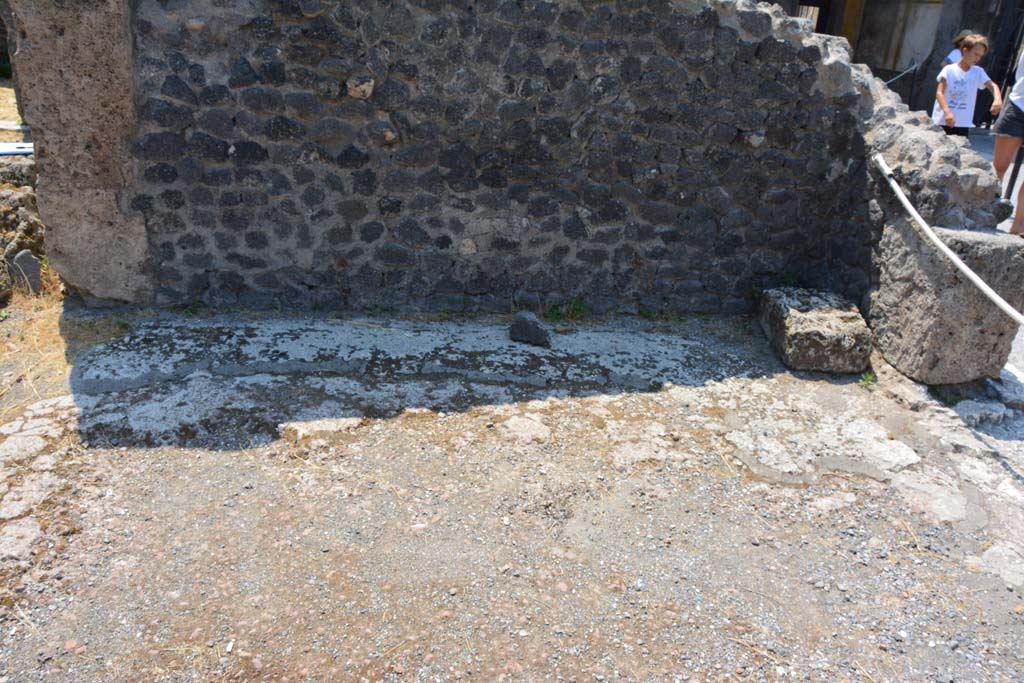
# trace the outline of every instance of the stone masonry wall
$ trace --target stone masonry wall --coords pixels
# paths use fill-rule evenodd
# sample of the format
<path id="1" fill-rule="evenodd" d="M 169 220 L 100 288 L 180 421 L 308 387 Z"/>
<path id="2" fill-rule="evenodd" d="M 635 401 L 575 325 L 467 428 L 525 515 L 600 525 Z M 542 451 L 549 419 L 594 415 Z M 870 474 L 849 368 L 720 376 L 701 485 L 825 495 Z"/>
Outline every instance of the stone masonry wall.
<path id="1" fill-rule="evenodd" d="M 922 236 L 872 163 L 868 205 L 873 234 L 878 238 L 873 250 L 873 286 L 860 303 L 874 334 L 875 344 L 885 358 L 907 376 L 929 384 L 961 383 L 984 377 L 998 377 L 1009 356 L 1019 325 L 995 306 Z M 864 104 L 865 137 L 870 153 L 881 153 L 913 204 L 933 227 L 953 228 L 936 230 L 941 240 L 1016 310 L 1024 308 L 1023 280 L 1024 241 L 993 228 L 1010 214 L 1010 203 L 998 199 L 999 185 L 990 162 L 973 151 L 964 139 L 944 135 L 923 112 L 911 112 L 882 83 L 859 68 L 853 73 Z"/>
<path id="2" fill-rule="evenodd" d="M 1011 214 L 1012 205 L 999 199 L 1000 187 L 991 162 L 973 150 L 965 138 L 944 135 L 942 130 L 933 124 L 927 112 L 912 111 L 863 65 L 858 65 L 852 72 L 855 84 L 861 94 L 863 128 L 868 154 L 882 153 L 916 208 L 929 223 L 949 228 L 992 229 Z M 892 200 L 892 192 L 873 189 L 870 194 L 875 205 L 872 211 L 875 224 L 882 215 L 880 203 Z M 905 216 L 901 207 L 893 215 Z"/>
<path id="3" fill-rule="evenodd" d="M 828 285 L 860 295 L 870 282 L 872 234 L 863 205 L 867 181 L 855 92 L 840 43 L 810 34 L 806 24 L 752 3 L 689 4 L 681 1 L 385 0 L 362 3 L 321 0 L 138 0 L 132 23 L 138 126 L 132 137 L 133 177 L 120 202 L 126 216 L 144 219 L 150 252 L 145 265 L 156 303 L 341 308 L 392 307 L 435 309 L 538 307 L 579 295 L 595 309 L 637 306 L 655 310 L 748 311 L 757 289 L 786 280 Z"/>
<path id="4" fill-rule="evenodd" d="M 25 116 L 37 145 L 40 202 L 50 261 L 73 291 L 92 301 L 327 308 L 492 309 L 546 306 L 578 295 L 596 310 L 748 311 L 759 288 L 790 282 L 846 293 L 867 308 L 867 294 L 880 285 L 882 233 L 901 216 L 871 168 L 868 152 L 880 149 L 927 218 L 949 228 L 991 228 L 1007 210 L 994 199 L 995 179 L 984 161 L 907 109 L 862 67 L 851 67 L 846 41 L 812 34 L 807 22 L 752 2 L 668 0 L 380 0 L 366 4 L 328 0 L 0 0 L 0 13 L 9 18 Z"/>

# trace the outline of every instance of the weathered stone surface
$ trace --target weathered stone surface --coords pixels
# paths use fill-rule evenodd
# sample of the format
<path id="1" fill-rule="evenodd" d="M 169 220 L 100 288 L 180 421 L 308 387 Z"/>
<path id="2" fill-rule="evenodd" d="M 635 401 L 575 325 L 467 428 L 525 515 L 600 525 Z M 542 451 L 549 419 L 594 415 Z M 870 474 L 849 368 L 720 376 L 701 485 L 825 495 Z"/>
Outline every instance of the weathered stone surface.
<path id="1" fill-rule="evenodd" d="M 5 156 L 0 158 L 0 184 L 9 184 L 21 187 L 34 185 L 36 181 L 36 168 L 35 159 L 31 156 Z"/>
<path id="2" fill-rule="evenodd" d="M 549 330 L 538 318 L 535 314 L 527 311 L 520 311 L 514 317 L 510 327 L 509 333 L 512 340 L 539 346 L 546 347 L 551 347 L 551 338 Z"/>
<path id="3" fill-rule="evenodd" d="M 360 76 L 349 79 L 346 84 L 347 93 L 350 97 L 361 100 L 369 99 L 373 95 L 375 84 L 374 79 Z"/>
<path id="4" fill-rule="evenodd" d="M 38 435 L 15 434 L 10 436 L 0 444 L 0 464 L 13 460 L 27 458 L 32 456 L 42 451 L 46 445 L 45 439 Z"/>
<path id="5" fill-rule="evenodd" d="M 865 141 L 873 152 L 881 153 L 914 206 L 930 224 L 952 228 L 991 229 L 1010 215 L 1011 208 L 1000 198 L 1000 187 L 990 162 L 968 146 L 959 143 L 936 126 L 921 112 L 911 112 L 895 93 L 889 90 L 862 65 L 858 65 L 853 72 L 863 103 L 870 109 L 865 121 Z M 875 194 L 884 202 L 892 197 L 890 189 L 880 184 Z M 894 204 L 890 219 L 903 215 L 903 210 Z"/>
<path id="6" fill-rule="evenodd" d="M 13 33 L 19 37 L 13 59 L 18 76 L 25 121 L 32 127 L 39 173 L 37 188 L 39 213 L 47 227 L 46 246 L 49 262 L 72 288 L 97 299 L 148 303 L 153 282 L 151 273 L 145 272 L 148 247 L 145 222 L 122 211 L 122 198 L 134 182 L 129 151 L 137 119 L 134 94 L 135 68 L 132 52 L 131 9 L 127 0 L 70 4 L 53 0 L 9 0 Z M 102 74 L 103 78 L 85 77 L 81 74 Z"/>
<path id="7" fill-rule="evenodd" d="M 985 550 L 982 555 L 968 558 L 967 565 L 973 569 L 988 571 L 998 575 L 1009 585 L 1019 587 L 1024 586 L 1024 557 L 1017 546 L 1006 542 L 999 542 Z"/>
<path id="8" fill-rule="evenodd" d="M 1019 369 L 1009 366 L 1003 368 L 998 379 L 989 379 L 986 384 L 994 395 L 1004 405 L 1015 410 L 1024 411 L 1024 377 L 1019 373 Z"/>
<path id="9" fill-rule="evenodd" d="M 32 549 L 41 536 L 41 528 L 37 520 L 31 517 L 13 520 L 6 523 L 0 531 L 0 562 L 14 561 L 18 562 L 30 560 Z"/>
<path id="10" fill-rule="evenodd" d="M 9 273 L 6 268 L 0 268 L 0 307 L 6 306 L 9 302 L 11 298 L 13 290 L 13 284 Z"/>
<path id="11" fill-rule="evenodd" d="M 49 496 L 56 484 L 56 479 L 51 473 L 31 473 L 18 485 L 11 488 L 0 503 L 0 520 L 10 520 L 24 515 Z"/>
<path id="12" fill-rule="evenodd" d="M 879 250 L 880 269 L 879 282 L 870 297 L 868 316 L 878 347 L 887 361 L 907 376 L 927 384 L 956 384 L 987 377 L 998 378 L 1010 352 L 1018 325 L 994 305 L 905 220 L 897 220 L 885 228 Z M 1020 285 L 1024 264 L 1024 241 L 1003 233 L 940 229 L 936 233 L 971 269 L 1019 311 L 1024 304 L 1024 290 Z"/>
<path id="13" fill-rule="evenodd" d="M 32 294 L 37 294 L 41 292 L 43 287 L 40 262 L 31 251 L 26 249 L 19 252 L 8 266 L 11 280 L 14 286 L 27 291 Z"/>
<path id="14" fill-rule="evenodd" d="M 365 423 L 365 418 L 361 416 L 333 418 L 305 421 L 286 422 L 278 425 L 278 432 L 282 438 L 294 442 L 299 442 L 317 436 L 354 431 Z"/>
<path id="15" fill-rule="evenodd" d="M 520 416 L 516 415 L 509 418 L 502 426 L 503 430 L 510 436 L 520 442 L 525 443 L 535 442 L 540 443 L 546 442 L 550 439 L 551 433 L 550 428 L 545 425 L 541 416 Z"/>
<path id="16" fill-rule="evenodd" d="M 957 403 L 954 409 L 968 427 L 976 427 L 983 424 L 1001 424 L 1003 420 L 1012 415 L 1012 409 L 1008 408 L 998 401 L 974 400 L 965 400 Z"/>
<path id="17" fill-rule="evenodd" d="M 26 249 L 38 254 L 44 253 L 43 244 L 45 230 L 38 214 L 35 191 L 33 186 L 0 187 L 0 245 L 4 262 L 9 264 L 19 252 Z"/>
<path id="18" fill-rule="evenodd" d="M 66 284 L 90 301 L 121 301 L 136 303 L 149 302 L 151 281 L 143 272 L 148 246 L 145 240 L 146 223 L 140 214 L 125 214 L 119 207 L 121 191 L 100 189 L 88 190 L 80 189 L 70 194 L 44 190 L 42 179 L 39 185 L 39 211 L 47 225 L 46 252 L 50 265 L 56 269 Z M 54 235 L 54 219 L 64 226 L 66 232 Z"/>
<path id="19" fill-rule="evenodd" d="M 857 308 L 842 297 L 833 293 L 797 288 L 779 288 L 764 291 L 760 306 L 759 318 L 762 329 L 786 365 L 794 369 L 844 373 L 861 372 L 867 368 L 871 349 L 871 333 Z"/>

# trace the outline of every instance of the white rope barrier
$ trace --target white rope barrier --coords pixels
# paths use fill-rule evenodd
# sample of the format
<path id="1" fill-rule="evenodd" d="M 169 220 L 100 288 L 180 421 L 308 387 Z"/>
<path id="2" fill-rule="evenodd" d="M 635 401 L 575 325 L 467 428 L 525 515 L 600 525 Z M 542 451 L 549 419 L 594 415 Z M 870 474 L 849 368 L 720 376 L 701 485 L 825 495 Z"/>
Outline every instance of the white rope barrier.
<path id="1" fill-rule="evenodd" d="M 881 155 L 877 153 L 871 158 L 882 172 L 897 197 L 920 228 L 924 236 L 930 241 L 976 286 L 994 303 L 1004 312 L 1012 318 L 1020 325 L 1024 325 L 1024 315 L 1015 309 L 993 290 L 958 257 L 935 233 L 910 202 L 895 179 L 894 174 Z"/>
<path id="2" fill-rule="evenodd" d="M 885 85 L 889 86 L 897 80 L 908 74 L 917 70 L 918 66 L 916 62 L 912 62 L 910 66 L 905 70 L 893 78 L 885 82 Z"/>

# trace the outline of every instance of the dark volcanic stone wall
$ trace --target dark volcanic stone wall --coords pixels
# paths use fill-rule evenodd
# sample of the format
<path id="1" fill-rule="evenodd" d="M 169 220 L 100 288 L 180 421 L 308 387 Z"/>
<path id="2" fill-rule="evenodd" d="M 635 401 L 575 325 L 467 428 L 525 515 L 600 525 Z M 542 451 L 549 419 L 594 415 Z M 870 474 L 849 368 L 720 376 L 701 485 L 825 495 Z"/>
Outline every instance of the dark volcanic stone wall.
<path id="1" fill-rule="evenodd" d="M 546 306 L 577 295 L 597 310 L 635 306 L 653 310 L 740 311 L 749 309 L 758 288 L 783 281 L 830 285 L 857 295 L 866 288 L 871 257 L 870 230 L 850 207 L 865 205 L 862 141 L 854 93 L 825 96 L 820 48 L 811 40 L 774 38 L 770 13 L 749 6 L 713 8 L 666 0 L 570 1 L 384 0 L 358 3 L 323 0 L 139 0 L 134 16 L 139 126 L 132 148 L 136 174 L 124 210 L 145 217 L 156 303 L 342 308 L 491 309 Z"/>

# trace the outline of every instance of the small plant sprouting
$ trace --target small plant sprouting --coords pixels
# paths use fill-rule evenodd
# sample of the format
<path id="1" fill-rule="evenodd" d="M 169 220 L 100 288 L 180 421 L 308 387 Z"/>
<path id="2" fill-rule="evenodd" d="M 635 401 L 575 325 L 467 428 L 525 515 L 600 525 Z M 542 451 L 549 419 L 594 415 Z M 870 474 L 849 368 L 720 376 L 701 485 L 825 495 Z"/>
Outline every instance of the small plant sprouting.
<path id="1" fill-rule="evenodd" d="M 196 316 L 199 312 L 200 305 L 198 301 L 194 301 L 188 306 L 183 309 L 182 312 L 186 317 L 192 317 Z"/>
<path id="2" fill-rule="evenodd" d="M 574 296 L 563 305 L 555 305 L 548 309 L 545 314 L 545 318 L 551 322 L 574 321 L 580 321 L 587 317 L 589 313 L 588 309 L 584 301 Z"/>
<path id="3" fill-rule="evenodd" d="M 862 374 L 858 382 L 859 386 L 865 388 L 869 388 L 878 381 L 873 371 L 869 370 Z"/>
<path id="4" fill-rule="evenodd" d="M 548 321 L 555 322 L 563 322 L 566 318 L 561 306 L 556 304 L 552 306 L 545 312 L 544 316 Z"/>
<path id="5" fill-rule="evenodd" d="M 584 301 L 573 296 L 568 302 L 565 307 L 565 314 L 568 320 L 578 321 L 583 319 L 588 316 L 589 311 Z"/>
<path id="6" fill-rule="evenodd" d="M 928 390 L 930 395 L 942 403 L 946 406 L 951 408 L 956 406 L 963 398 L 952 391 L 943 387 L 937 386 L 930 386 Z"/>
<path id="7" fill-rule="evenodd" d="M 659 318 L 659 314 L 653 310 L 647 309 L 640 309 L 639 316 L 643 319 L 650 321 L 656 320 Z"/>
<path id="8" fill-rule="evenodd" d="M 6 309 L 2 309 L 1 311 L 0 309 L 0 322 L 6 321 L 10 316 L 10 312 Z"/>

